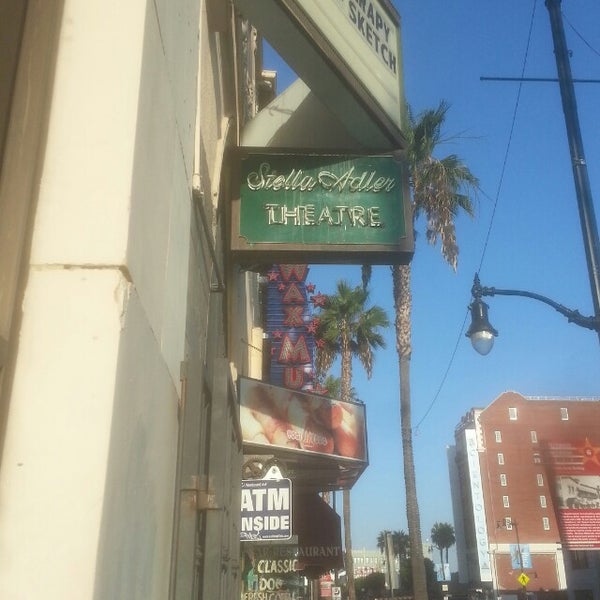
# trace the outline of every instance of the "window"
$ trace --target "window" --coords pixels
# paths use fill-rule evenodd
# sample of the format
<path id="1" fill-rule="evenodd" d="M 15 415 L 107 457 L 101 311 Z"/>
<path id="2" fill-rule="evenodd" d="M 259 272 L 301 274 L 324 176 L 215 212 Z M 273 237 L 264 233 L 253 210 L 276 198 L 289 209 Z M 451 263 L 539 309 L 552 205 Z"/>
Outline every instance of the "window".
<path id="1" fill-rule="evenodd" d="M 544 495 L 540 495 L 539 499 L 540 501 L 540 505 L 542 508 L 546 508 L 547 506 L 546 496 Z"/>
<path id="2" fill-rule="evenodd" d="M 508 530 L 512 530 L 513 528 L 512 520 L 511 517 L 505 517 L 504 522 L 505 520 L 505 528 Z"/>
<path id="3" fill-rule="evenodd" d="M 533 455 L 533 462 L 537 464 L 539 464 L 542 462 L 540 453 L 536 452 Z"/>
<path id="4" fill-rule="evenodd" d="M 561 408 L 560 410 L 561 420 L 566 421 L 569 419 L 568 414 L 568 409 L 566 408 Z"/>
<path id="5" fill-rule="evenodd" d="M 532 430 L 530 433 L 531 438 L 531 442 L 533 443 L 537 443 L 538 441 L 537 436 L 537 432 Z"/>
<path id="6" fill-rule="evenodd" d="M 506 508 L 508 508 L 510 506 L 509 497 L 510 496 L 504 495 L 502 498 L 503 502 L 503 506 Z"/>
<path id="7" fill-rule="evenodd" d="M 542 486 L 544 485 L 544 481 L 543 476 L 542 474 L 537 474 L 537 484 L 538 486 Z"/>
<path id="8" fill-rule="evenodd" d="M 517 408 L 515 407 L 509 407 L 509 419 L 512 420 L 517 420 Z"/>
<path id="9" fill-rule="evenodd" d="M 506 474 L 500 474 L 500 482 L 501 486 L 507 486 L 507 478 Z"/>
<path id="10" fill-rule="evenodd" d="M 502 438 L 501 433 L 500 431 L 496 431 L 494 432 L 495 436 L 495 441 L 498 443 L 502 442 Z"/>
<path id="11" fill-rule="evenodd" d="M 543 529 L 546 530 L 550 530 L 550 522 L 548 517 L 543 517 L 542 519 Z"/>
<path id="12" fill-rule="evenodd" d="M 498 453 L 497 456 L 498 464 L 500 465 L 504 465 L 504 457 L 503 453 Z"/>

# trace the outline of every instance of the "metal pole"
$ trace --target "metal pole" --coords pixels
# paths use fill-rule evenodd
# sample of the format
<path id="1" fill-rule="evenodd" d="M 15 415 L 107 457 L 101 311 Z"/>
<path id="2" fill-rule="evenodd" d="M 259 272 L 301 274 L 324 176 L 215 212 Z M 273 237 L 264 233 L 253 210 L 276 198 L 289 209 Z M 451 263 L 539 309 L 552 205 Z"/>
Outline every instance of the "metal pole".
<path id="1" fill-rule="evenodd" d="M 586 254 L 587 264 L 595 316 L 600 318 L 600 245 L 590 185 L 584 153 L 569 57 L 560 8 L 561 0 L 546 0 L 546 6 L 549 13 L 563 109 L 571 158 L 580 219 Z M 600 331 L 598 335 L 600 340 Z"/>
<path id="2" fill-rule="evenodd" d="M 519 565 L 521 574 L 525 573 L 524 572 L 524 566 L 521 548 L 519 534 L 518 525 L 516 521 L 511 521 L 511 524 L 514 526 L 516 535 L 517 546 Z M 522 584 L 521 593 L 523 600 L 527 597 L 527 589 L 525 584 Z"/>

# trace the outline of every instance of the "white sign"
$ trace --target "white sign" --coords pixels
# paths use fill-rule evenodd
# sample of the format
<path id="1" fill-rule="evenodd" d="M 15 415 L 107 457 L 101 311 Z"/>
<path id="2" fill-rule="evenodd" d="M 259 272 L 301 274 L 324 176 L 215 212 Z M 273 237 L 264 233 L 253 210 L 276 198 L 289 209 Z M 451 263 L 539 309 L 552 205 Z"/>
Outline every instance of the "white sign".
<path id="1" fill-rule="evenodd" d="M 398 128 L 402 128 L 401 118 L 402 94 L 402 65 L 399 22 L 396 15 L 392 15 L 381 0 L 339 0 L 335 1 L 311 0 L 297 0 L 298 4 L 322 32 L 346 63 L 368 90 Z"/>
<path id="2" fill-rule="evenodd" d="M 465 438 L 467 449 L 468 463 L 476 541 L 477 545 L 478 561 L 480 576 L 480 581 L 491 581 L 492 579 L 485 511 L 481 474 L 477 444 L 476 431 L 473 429 L 465 429 Z"/>
<path id="3" fill-rule="evenodd" d="M 245 541 L 277 540 L 290 539 L 292 535 L 291 503 L 291 481 L 287 479 L 258 479 L 254 480 L 243 480 L 241 494 L 241 521 L 240 540 Z"/>
<path id="4" fill-rule="evenodd" d="M 240 10 L 261 32 L 287 63 L 329 110 L 336 112 L 344 124 L 354 133 L 365 136 L 372 143 L 394 144 L 394 149 L 405 143 L 401 134 L 405 115 L 401 45 L 400 17 L 391 0 L 233 0 Z M 381 138 L 371 132 L 370 127 L 373 123 L 377 124 Z M 381 149 L 392 149 L 385 145 Z"/>

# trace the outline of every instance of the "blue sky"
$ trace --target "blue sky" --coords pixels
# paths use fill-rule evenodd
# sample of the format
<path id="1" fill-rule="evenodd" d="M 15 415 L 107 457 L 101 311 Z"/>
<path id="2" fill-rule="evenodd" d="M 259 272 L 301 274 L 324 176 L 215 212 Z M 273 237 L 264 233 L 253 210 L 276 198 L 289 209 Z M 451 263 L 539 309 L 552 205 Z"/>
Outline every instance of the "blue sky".
<path id="1" fill-rule="evenodd" d="M 593 311 L 558 83 L 522 83 L 504 82 L 479 81 L 483 77 L 557 77 L 548 13 L 543 0 L 510 0 L 500 3 L 489 0 L 397 0 L 395 4 L 401 16 L 406 97 L 414 112 L 434 107 L 444 98 L 451 104 L 446 127 L 449 142 L 440 147 L 439 155 L 458 153 L 479 178 L 483 192 L 476 201 L 476 219 L 460 218 L 457 224 L 460 254 L 457 274 L 444 263 L 438 248 L 429 246 L 420 234 L 413 263 L 413 351 L 411 376 L 416 470 L 423 540 L 427 539 L 434 521 L 453 522 L 445 447 L 453 442 L 454 428 L 469 408 L 490 404 L 502 391 L 513 390 L 529 396 L 600 396 L 600 344 L 596 333 L 576 326 L 542 303 L 518 297 L 489 297 L 490 321 L 501 333 L 488 357 L 476 355 L 464 333 L 473 275 L 478 269 L 483 285 L 537 292 L 589 316 Z M 354 548 L 375 548 L 377 535 L 383 529 L 407 529 L 399 425 L 399 381 L 393 331 L 388 331 L 388 348 L 377 355 L 372 379 L 368 382 L 359 364 L 354 369 L 354 386 L 367 405 L 370 465 L 352 490 Z M 574 79 L 600 79 L 600 3 L 596 0 L 562 0 L 562 10 Z M 576 84 L 579 117 L 596 213 L 600 214 L 600 84 Z M 309 278 L 322 293 L 333 292 L 337 279 L 360 283 L 360 268 L 312 266 Z M 390 273 L 387 267 L 375 267 L 372 285 L 372 300 L 393 315 Z M 271 51 L 266 53 L 266 67 L 278 69 L 279 92 L 294 78 Z M 531 39 L 525 56 L 533 12 Z"/>

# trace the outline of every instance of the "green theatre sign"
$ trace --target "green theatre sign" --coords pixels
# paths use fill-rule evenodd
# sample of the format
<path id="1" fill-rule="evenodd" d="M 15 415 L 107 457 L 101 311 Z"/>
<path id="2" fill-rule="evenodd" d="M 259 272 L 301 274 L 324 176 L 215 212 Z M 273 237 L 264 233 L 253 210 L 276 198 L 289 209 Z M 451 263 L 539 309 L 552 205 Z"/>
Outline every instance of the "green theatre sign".
<path id="1" fill-rule="evenodd" d="M 408 196 L 405 172 L 400 163 L 391 155 L 365 156 L 321 154 L 302 154 L 247 152 L 239 156 L 239 196 L 234 198 L 232 214 L 232 250 L 238 257 L 256 260 L 256 256 L 248 256 L 260 252 L 269 252 L 269 261 L 276 259 L 318 263 L 347 262 L 383 264 L 409 262 L 413 249 L 411 224 L 404 201 Z"/>

